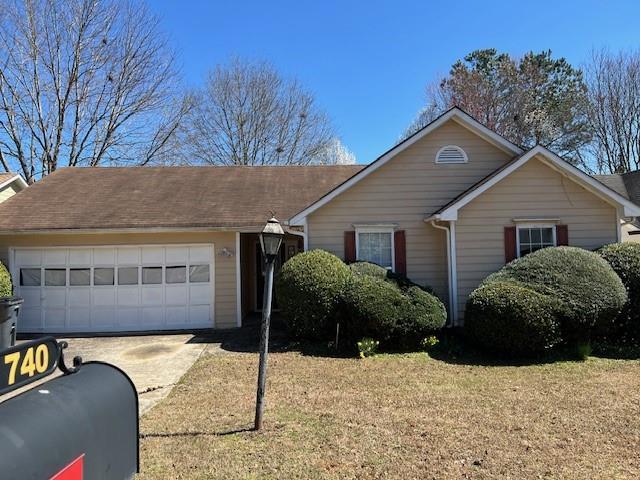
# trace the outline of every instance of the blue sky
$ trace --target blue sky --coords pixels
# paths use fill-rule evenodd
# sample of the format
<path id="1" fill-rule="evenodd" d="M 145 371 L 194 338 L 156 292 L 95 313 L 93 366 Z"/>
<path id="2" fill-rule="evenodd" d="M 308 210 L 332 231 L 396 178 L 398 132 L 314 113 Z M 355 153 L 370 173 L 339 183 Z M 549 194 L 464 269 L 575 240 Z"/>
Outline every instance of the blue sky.
<path id="1" fill-rule="evenodd" d="M 315 95 L 318 102 L 330 115 L 342 140 L 356 155 L 359 163 L 369 163 L 395 143 L 424 101 L 424 87 L 430 81 L 446 73 L 452 63 L 474 49 L 493 47 L 517 56 L 531 50 L 551 49 L 555 56 L 564 56 L 575 65 L 583 64 L 593 48 L 608 47 L 612 49 L 640 47 L 640 4 L 637 0 L 617 1 L 447 1 L 377 1 L 355 2 L 331 0 L 264 1 L 150 0 L 150 7 L 157 13 L 177 52 L 187 85 L 198 86 L 209 69 L 233 56 L 270 60 L 284 75 L 297 77 Z"/>

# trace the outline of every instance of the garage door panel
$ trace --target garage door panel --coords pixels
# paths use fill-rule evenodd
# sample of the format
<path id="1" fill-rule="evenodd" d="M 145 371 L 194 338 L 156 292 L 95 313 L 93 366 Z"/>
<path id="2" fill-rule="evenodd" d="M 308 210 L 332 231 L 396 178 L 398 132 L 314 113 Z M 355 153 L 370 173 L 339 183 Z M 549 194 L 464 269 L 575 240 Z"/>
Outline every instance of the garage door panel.
<path id="1" fill-rule="evenodd" d="M 212 288 L 210 284 L 201 284 L 193 285 L 193 284 L 189 286 L 190 294 L 189 303 L 192 305 L 197 305 L 206 304 L 210 303 L 212 294 Z"/>
<path id="2" fill-rule="evenodd" d="M 189 248 L 189 259 L 190 263 L 210 263 L 211 259 L 211 250 L 212 250 L 210 246 L 193 246 Z"/>
<path id="3" fill-rule="evenodd" d="M 115 307 L 111 308 L 105 307 L 99 307 L 92 309 L 92 323 L 93 327 L 102 328 L 113 327 L 115 324 Z"/>
<path id="4" fill-rule="evenodd" d="M 59 330 L 64 329 L 66 322 L 66 308 L 52 308 L 44 307 L 44 324 L 49 328 L 53 330 L 57 329 Z"/>
<path id="5" fill-rule="evenodd" d="M 171 285 L 166 287 L 166 305 L 188 305 L 188 288 L 186 285 L 174 286 L 176 285 Z"/>
<path id="6" fill-rule="evenodd" d="M 142 327 L 153 328 L 164 324 L 164 308 L 158 307 L 146 307 L 142 309 Z"/>
<path id="7" fill-rule="evenodd" d="M 161 265 L 165 263 L 164 248 L 160 247 L 142 247 L 142 263 L 145 265 Z"/>
<path id="8" fill-rule="evenodd" d="M 45 250 L 44 253 L 43 263 L 47 266 L 65 266 L 67 263 L 67 255 L 68 251 L 65 249 L 56 249 L 52 250 Z"/>
<path id="9" fill-rule="evenodd" d="M 167 326 L 175 326 L 178 328 L 185 325 L 188 321 L 188 311 L 187 307 L 168 307 L 166 310 L 166 322 Z"/>
<path id="10" fill-rule="evenodd" d="M 31 288 L 33 287 L 21 287 L 20 293 L 24 300 L 24 305 L 27 305 L 31 307 L 41 307 L 41 295 L 42 293 L 40 287 Z"/>
<path id="11" fill-rule="evenodd" d="M 139 287 L 135 286 L 128 287 L 124 287 L 120 286 L 122 287 L 118 287 L 117 296 L 117 304 L 125 306 L 138 306 L 140 303 L 140 292 Z"/>
<path id="12" fill-rule="evenodd" d="M 23 330 L 30 329 L 40 329 L 42 326 L 42 312 L 40 308 L 33 308 L 25 307 L 20 310 L 19 317 L 19 329 Z"/>
<path id="13" fill-rule="evenodd" d="M 44 287 L 44 306 L 48 308 L 49 307 L 58 307 L 65 308 L 67 300 L 66 295 L 66 288 Z"/>
<path id="14" fill-rule="evenodd" d="M 119 308 L 117 316 L 118 320 L 118 325 L 122 327 L 133 327 L 140 324 L 140 308 Z"/>
<path id="15" fill-rule="evenodd" d="M 115 263 L 115 248 L 98 248 L 93 250 L 93 261 L 95 265 L 108 266 L 113 266 Z"/>
<path id="16" fill-rule="evenodd" d="M 100 287 L 98 288 L 94 288 L 93 293 L 93 304 L 97 306 L 115 306 L 116 301 L 115 288 L 111 287 Z"/>
<path id="17" fill-rule="evenodd" d="M 122 247 L 117 249 L 117 261 L 118 265 L 132 265 L 137 266 L 140 262 L 140 248 L 136 247 Z"/>
<path id="18" fill-rule="evenodd" d="M 25 267 L 32 266 L 42 266 L 42 258 L 43 252 L 40 250 L 17 250 L 15 256 L 17 265 Z"/>
<path id="19" fill-rule="evenodd" d="M 92 249 L 70 249 L 69 252 L 69 266 L 87 266 L 91 265 L 92 261 Z"/>
<path id="20" fill-rule="evenodd" d="M 91 306 L 91 288 L 81 288 L 77 287 L 75 288 L 69 288 L 69 307 L 82 306 Z"/>
<path id="21" fill-rule="evenodd" d="M 85 330 L 89 328 L 91 321 L 91 308 L 87 307 L 71 307 L 69 310 L 69 328 L 73 330 Z"/>
<path id="22" fill-rule="evenodd" d="M 148 286 L 142 286 L 142 306 L 150 306 L 163 305 L 163 287 L 161 286 L 154 287 Z"/>
<path id="23" fill-rule="evenodd" d="M 165 256 L 167 264 L 173 264 L 186 265 L 188 261 L 189 255 L 189 247 L 175 247 L 167 247 L 166 250 L 166 256 Z"/>
<path id="24" fill-rule="evenodd" d="M 195 326 L 205 326 L 210 323 L 211 315 L 211 310 L 209 306 L 204 305 L 200 306 L 189 306 L 189 323 Z"/>

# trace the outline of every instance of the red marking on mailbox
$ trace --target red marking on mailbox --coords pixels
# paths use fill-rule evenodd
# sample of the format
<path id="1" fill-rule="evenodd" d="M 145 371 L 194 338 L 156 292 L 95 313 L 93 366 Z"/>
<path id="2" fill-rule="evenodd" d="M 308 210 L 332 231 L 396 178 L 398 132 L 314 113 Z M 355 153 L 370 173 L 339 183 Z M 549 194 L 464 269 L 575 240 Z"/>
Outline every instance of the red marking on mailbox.
<path id="1" fill-rule="evenodd" d="M 59 472 L 49 479 L 51 480 L 83 480 L 83 466 L 84 454 L 82 454 Z"/>

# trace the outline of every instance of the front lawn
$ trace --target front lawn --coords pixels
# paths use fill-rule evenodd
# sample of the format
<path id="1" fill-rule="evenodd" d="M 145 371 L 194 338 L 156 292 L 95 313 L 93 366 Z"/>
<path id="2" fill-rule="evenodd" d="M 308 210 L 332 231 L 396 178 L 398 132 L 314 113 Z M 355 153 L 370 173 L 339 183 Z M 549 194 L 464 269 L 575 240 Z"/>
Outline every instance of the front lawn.
<path id="1" fill-rule="evenodd" d="M 238 353 L 203 355 L 167 398 L 141 418 L 141 479 L 262 478 L 516 478 L 640 478 L 640 362 L 636 360 L 610 360 L 590 358 L 586 363 L 562 362 L 528 366 L 489 366 L 431 359 L 425 354 L 383 355 L 363 360 L 309 356 L 294 352 L 271 353 L 264 430 L 259 433 L 249 431 L 253 420 L 258 355 Z"/>

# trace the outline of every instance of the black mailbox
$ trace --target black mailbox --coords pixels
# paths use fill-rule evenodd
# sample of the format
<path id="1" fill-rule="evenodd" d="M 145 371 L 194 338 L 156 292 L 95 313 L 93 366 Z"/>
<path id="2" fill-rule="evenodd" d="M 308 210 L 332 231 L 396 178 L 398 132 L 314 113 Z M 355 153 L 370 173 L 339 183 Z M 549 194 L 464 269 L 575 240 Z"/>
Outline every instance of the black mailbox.
<path id="1" fill-rule="evenodd" d="M 0 478 L 8 480 L 24 480 L 28 479 L 47 480 L 118 480 L 131 479 L 138 471 L 138 400 L 135 387 L 127 375 L 115 366 L 100 362 L 89 362 L 82 364 L 80 360 L 74 361 L 76 369 L 67 369 L 62 358 L 60 367 L 68 374 L 50 380 L 0 404 Z"/>

